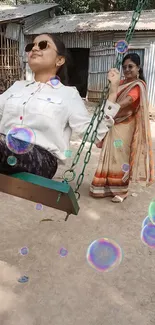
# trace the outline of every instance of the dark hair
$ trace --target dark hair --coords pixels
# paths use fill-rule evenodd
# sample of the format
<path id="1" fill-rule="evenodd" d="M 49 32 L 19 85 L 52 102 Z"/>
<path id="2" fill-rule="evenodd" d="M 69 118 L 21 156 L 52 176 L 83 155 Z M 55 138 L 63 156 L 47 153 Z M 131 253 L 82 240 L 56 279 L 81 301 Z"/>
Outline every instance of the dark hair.
<path id="1" fill-rule="evenodd" d="M 129 59 L 137 65 L 137 67 L 138 67 L 140 68 L 139 73 L 139 79 L 140 79 L 145 82 L 146 82 L 145 79 L 143 72 L 143 68 L 139 66 L 141 65 L 139 64 L 141 64 L 139 55 L 136 53 L 131 53 L 127 54 L 124 58 L 123 57 L 122 66 L 126 60 Z"/>
<path id="2" fill-rule="evenodd" d="M 64 85 L 68 85 L 69 84 L 68 71 L 68 62 L 69 56 L 67 52 L 67 50 L 64 43 L 60 40 L 60 38 L 53 34 L 45 33 L 42 34 L 49 36 L 51 38 L 55 45 L 56 46 L 58 55 L 63 56 L 65 59 L 65 63 L 61 66 L 60 67 L 57 71 L 57 75 L 60 79 L 61 81 Z"/>

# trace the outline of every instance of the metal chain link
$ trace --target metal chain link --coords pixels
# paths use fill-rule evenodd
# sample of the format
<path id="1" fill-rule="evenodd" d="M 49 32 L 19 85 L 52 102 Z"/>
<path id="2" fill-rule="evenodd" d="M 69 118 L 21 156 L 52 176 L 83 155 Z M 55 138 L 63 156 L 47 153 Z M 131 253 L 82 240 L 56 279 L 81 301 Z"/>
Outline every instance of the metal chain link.
<path id="1" fill-rule="evenodd" d="M 104 116 L 104 110 L 107 98 L 108 98 L 109 94 L 110 83 L 108 83 L 105 87 L 103 91 L 102 98 L 100 103 L 96 108 L 90 123 L 85 133 L 81 144 L 74 158 L 71 166 L 69 170 L 72 173 L 79 160 L 81 154 L 84 148 L 90 134 L 93 129 L 94 123 L 97 117 L 97 123 L 95 128 L 91 136 L 91 140 L 89 148 L 86 153 L 85 155 L 83 168 L 77 179 L 75 189 L 74 191 L 77 196 L 77 200 L 78 199 L 80 198 L 80 194 L 78 191 L 82 183 L 83 182 L 85 169 L 90 159 L 91 155 L 91 150 L 94 143 L 97 135 L 97 131 L 98 127 L 102 120 Z M 136 8 L 132 16 L 132 20 L 125 37 L 125 41 L 129 44 L 132 38 L 136 24 L 138 21 L 144 6 L 147 2 L 147 0 L 139 0 Z M 120 69 L 124 55 L 118 53 L 116 59 L 115 68 Z M 64 180 L 66 180 L 65 177 L 65 172 L 64 175 Z"/>

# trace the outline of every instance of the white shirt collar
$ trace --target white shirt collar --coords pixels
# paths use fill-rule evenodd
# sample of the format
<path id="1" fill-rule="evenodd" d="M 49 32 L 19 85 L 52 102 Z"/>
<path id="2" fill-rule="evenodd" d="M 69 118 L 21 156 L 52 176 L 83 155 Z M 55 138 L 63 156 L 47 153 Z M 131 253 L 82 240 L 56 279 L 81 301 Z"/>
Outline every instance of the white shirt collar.
<path id="1" fill-rule="evenodd" d="M 50 86 L 55 89 L 58 89 L 62 87 L 63 85 L 59 80 L 58 84 L 56 84 L 54 85 L 49 79 L 49 81 L 44 84 L 46 84 Z M 29 87 L 27 86 L 37 83 L 35 80 L 31 80 L 33 81 L 27 83 L 25 86 L 25 87 Z"/>

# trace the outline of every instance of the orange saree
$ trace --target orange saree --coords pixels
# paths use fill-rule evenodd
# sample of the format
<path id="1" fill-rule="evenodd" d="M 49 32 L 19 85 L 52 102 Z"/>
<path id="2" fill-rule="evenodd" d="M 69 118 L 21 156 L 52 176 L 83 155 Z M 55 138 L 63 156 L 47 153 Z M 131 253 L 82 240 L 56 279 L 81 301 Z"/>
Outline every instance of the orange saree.
<path id="1" fill-rule="evenodd" d="M 125 84 L 122 83 L 119 88 L 117 101 L 118 103 L 127 96 L 138 86 L 139 92 L 139 96 L 138 100 L 134 101 L 130 108 L 132 110 L 128 110 L 126 116 L 116 118 L 115 123 L 102 142 L 101 150 L 97 169 L 90 187 L 90 195 L 94 197 L 101 197 L 121 195 L 127 195 L 130 181 L 139 182 L 144 182 L 148 185 L 154 181 L 154 168 L 152 146 L 152 142 L 150 128 L 146 86 L 145 83 L 138 79 L 136 81 Z"/>

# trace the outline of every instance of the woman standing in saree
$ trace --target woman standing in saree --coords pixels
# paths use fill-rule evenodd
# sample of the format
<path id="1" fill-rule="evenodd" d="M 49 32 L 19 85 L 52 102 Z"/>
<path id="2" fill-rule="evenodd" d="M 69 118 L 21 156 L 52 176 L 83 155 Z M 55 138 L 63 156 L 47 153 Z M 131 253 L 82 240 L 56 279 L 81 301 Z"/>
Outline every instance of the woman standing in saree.
<path id="1" fill-rule="evenodd" d="M 120 82 L 117 93 L 117 102 L 120 106 L 120 109 L 115 118 L 115 123 L 102 142 L 98 143 L 97 147 L 101 149 L 98 166 L 93 179 L 90 189 L 90 195 L 94 197 L 104 197 L 111 196 L 113 202 L 122 202 L 127 197 L 130 180 L 137 182 L 145 182 L 146 186 L 154 181 L 154 171 L 152 145 L 150 129 L 149 116 L 147 97 L 147 91 L 142 68 L 140 68 L 140 57 L 135 53 L 125 55 L 122 65 L 125 79 Z"/>

